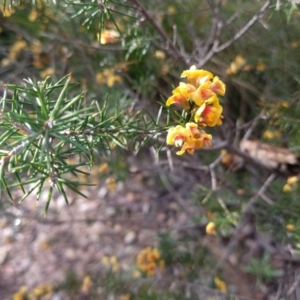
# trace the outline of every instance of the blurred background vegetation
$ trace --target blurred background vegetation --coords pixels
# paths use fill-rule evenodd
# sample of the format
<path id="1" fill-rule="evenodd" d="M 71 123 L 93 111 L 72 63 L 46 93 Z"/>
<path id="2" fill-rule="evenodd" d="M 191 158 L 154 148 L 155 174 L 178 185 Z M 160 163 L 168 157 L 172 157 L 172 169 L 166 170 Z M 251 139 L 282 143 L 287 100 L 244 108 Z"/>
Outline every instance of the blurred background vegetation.
<path id="1" fill-rule="evenodd" d="M 241 168 L 233 167 L 239 156 L 239 142 L 245 135 L 273 146 L 287 148 L 297 155 L 300 150 L 299 54 L 300 40 L 299 36 L 300 14 L 298 1 L 269 0 L 265 1 L 188 0 L 182 1 L 104 0 L 76 1 L 60 0 L 8 1 L 0 0 L 0 93 L 11 99 L 16 91 L 6 85 L 21 86 L 24 78 L 38 82 L 47 79 L 54 83 L 69 74 L 72 87 L 69 94 L 74 97 L 84 91 L 83 106 L 87 107 L 95 102 L 100 106 L 106 105 L 108 113 L 122 112 L 122 125 L 137 119 L 133 135 L 127 135 L 127 148 L 108 142 L 109 150 L 99 147 L 96 152 L 92 169 L 78 175 L 81 182 L 94 183 L 95 187 L 78 189 L 89 198 L 81 199 L 71 190 L 66 191 L 70 206 L 62 206 L 59 193 L 54 193 L 47 217 L 42 218 L 45 201 L 42 194 L 39 206 L 35 206 L 36 199 L 30 197 L 20 204 L 21 192 L 12 193 L 13 205 L 4 193 L 0 206 L 1 226 L 0 262 L 4 273 L 0 275 L 0 293 L 6 299 L 253 299 L 299 299 L 300 227 L 300 215 L 298 176 L 279 175 L 247 159 Z M 224 110 L 223 125 L 213 129 L 213 146 L 192 155 L 176 156 L 174 149 L 165 145 L 166 128 L 169 121 L 167 109 L 159 110 L 178 83 L 181 72 L 193 65 L 208 70 L 221 78 L 226 85 L 226 94 L 221 100 Z M 64 254 L 56 256 L 56 270 L 62 268 L 64 276 L 55 276 L 54 270 L 29 281 L 28 277 L 43 259 L 47 260 L 56 251 L 63 254 L 66 246 L 74 263 L 63 264 Z M 87 252 L 75 253 L 83 244 L 72 244 L 68 238 L 71 232 L 76 241 L 85 236 L 92 227 L 97 227 L 93 243 L 100 249 L 90 265 L 86 263 Z M 37 240 L 39 248 L 28 252 L 22 250 L 29 243 L 27 238 L 31 233 L 40 228 L 32 241 Z M 32 254 L 36 263 L 19 272 L 15 265 L 25 261 Z M 105 230 L 97 228 L 99 221 L 92 213 L 105 212 Z M 154 237 L 141 239 L 140 229 L 150 229 L 154 231 Z M 88 226 L 76 236 L 76 218 Z M 110 240 L 108 249 L 103 234 L 122 237 L 117 240 Z M 91 214 L 83 214 L 83 205 L 91 205 Z M 148 130 L 154 130 L 160 134 L 145 138 Z M 15 258 L 11 246 L 18 250 Z"/>

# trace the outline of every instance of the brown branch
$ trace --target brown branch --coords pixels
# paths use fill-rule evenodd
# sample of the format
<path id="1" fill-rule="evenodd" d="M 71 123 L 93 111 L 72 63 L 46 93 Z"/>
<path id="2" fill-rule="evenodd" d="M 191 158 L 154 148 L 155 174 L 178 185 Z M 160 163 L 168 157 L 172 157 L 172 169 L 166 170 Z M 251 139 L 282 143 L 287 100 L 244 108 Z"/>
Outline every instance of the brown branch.
<path id="1" fill-rule="evenodd" d="M 290 297 L 297 288 L 299 286 L 300 282 L 300 274 L 298 275 L 297 275 L 294 282 L 290 288 L 287 293 L 287 297 L 288 296 Z"/>
<path id="2" fill-rule="evenodd" d="M 254 204 L 257 202 L 260 197 L 264 195 L 266 190 L 276 177 L 276 173 L 272 173 L 264 183 L 256 194 L 251 198 L 249 200 L 242 211 L 239 223 L 236 228 L 233 234 L 233 236 L 229 243 L 225 252 L 216 266 L 212 271 L 211 274 L 212 278 L 223 265 L 236 246 L 238 242 L 240 233 L 241 233 L 243 229 L 246 224 L 247 216 L 248 212 L 249 214 L 253 208 Z"/>
<path id="3" fill-rule="evenodd" d="M 230 46 L 244 35 L 261 17 L 271 4 L 272 0 L 267 0 L 265 3 L 255 15 L 249 20 L 247 24 L 236 33 L 231 39 L 219 46 L 219 41 L 217 37 L 213 45 L 210 50 L 203 59 L 201 59 L 199 63 L 200 65 L 199 67 L 203 66 L 206 62 L 212 58 L 214 54 L 222 51 Z M 221 32 L 222 28 L 220 28 Z"/>
<path id="4" fill-rule="evenodd" d="M 186 60 L 180 52 L 175 46 L 167 34 L 153 18 L 148 12 L 144 6 L 143 6 L 139 0 L 131 0 L 129 1 L 133 3 L 138 7 L 136 7 L 141 14 L 148 22 L 158 33 L 161 37 L 161 38 L 166 44 L 166 49 L 163 49 L 166 51 L 173 57 L 175 61 L 179 60 L 180 61 L 186 66 L 187 66 L 187 62 Z M 169 48 L 172 51 L 168 51 Z"/>
<path id="5" fill-rule="evenodd" d="M 218 41 L 219 33 L 220 35 L 220 30 L 218 30 L 220 27 L 220 19 L 219 15 L 220 11 L 220 1 L 219 1 L 215 4 L 214 4 L 210 2 L 212 1 L 208 0 L 208 3 L 213 12 L 214 17 L 213 18 L 211 29 L 209 34 L 205 42 L 205 44 L 202 50 L 203 54 L 207 53 L 208 50 L 210 45 L 215 41 L 215 42 Z"/>
<path id="6" fill-rule="evenodd" d="M 271 4 L 272 0 L 267 0 L 265 3 L 258 12 L 258 13 L 254 15 L 250 21 L 239 31 L 229 40 L 223 44 L 218 47 L 219 48 L 214 49 L 214 52 L 219 52 L 223 50 L 228 47 L 236 41 L 248 31 L 255 23 L 255 22 L 259 20 L 263 14 Z"/>

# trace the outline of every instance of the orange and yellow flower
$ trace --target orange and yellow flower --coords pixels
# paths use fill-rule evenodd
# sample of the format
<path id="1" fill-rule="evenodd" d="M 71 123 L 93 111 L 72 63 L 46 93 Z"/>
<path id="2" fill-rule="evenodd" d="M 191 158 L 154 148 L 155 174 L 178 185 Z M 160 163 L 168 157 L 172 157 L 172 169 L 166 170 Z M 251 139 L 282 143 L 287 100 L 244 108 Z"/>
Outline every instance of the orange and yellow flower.
<path id="1" fill-rule="evenodd" d="M 194 103 L 196 103 L 196 105 L 201 106 L 204 102 L 209 104 L 215 101 L 216 101 L 217 97 L 215 93 L 216 92 L 213 92 L 211 88 L 212 84 L 211 82 L 203 82 L 196 90 L 196 91 L 191 94 L 191 98 Z"/>
<path id="2" fill-rule="evenodd" d="M 211 221 L 212 222 L 210 222 L 207 224 L 205 229 L 207 234 L 210 235 L 215 235 L 217 234 L 216 227 L 215 223 Z"/>
<path id="3" fill-rule="evenodd" d="M 161 270 L 162 271 L 165 267 L 165 263 L 163 259 L 161 259 L 161 256 L 157 248 L 152 248 L 148 247 L 143 249 L 142 249 L 137 256 L 137 264 L 138 268 L 148 276 L 153 276 L 157 270 Z"/>
<path id="4" fill-rule="evenodd" d="M 195 65 L 191 66 L 189 70 L 182 71 L 181 78 L 187 77 L 188 81 L 188 83 L 194 85 L 194 86 L 198 86 L 205 82 L 206 82 L 213 78 L 213 74 L 211 72 L 204 70 L 198 70 Z"/>
<path id="5" fill-rule="evenodd" d="M 186 110 L 189 110 L 190 108 L 189 100 L 191 96 L 191 93 L 195 91 L 196 90 L 194 86 L 192 85 L 181 82 L 180 82 L 179 86 L 175 89 L 174 89 L 172 93 L 173 95 L 167 99 L 166 106 L 169 106 L 173 104 L 178 104 L 183 108 Z"/>
<path id="6" fill-rule="evenodd" d="M 204 104 L 198 108 L 195 114 L 194 119 L 200 126 L 206 126 L 213 127 L 217 125 L 221 125 L 222 123 L 222 119 L 221 113 L 222 115 L 223 107 L 219 104 L 218 100 L 214 102 L 212 106 Z"/>
<path id="7" fill-rule="evenodd" d="M 222 115 L 223 107 L 220 105 L 218 95 L 224 96 L 226 89 L 225 84 L 220 80 L 218 76 L 214 76 L 211 72 L 204 70 L 199 70 L 193 65 L 190 69 L 182 72 L 181 77 L 187 78 L 187 83 L 181 82 L 172 92 L 172 96 L 167 99 L 166 106 L 177 104 L 183 108 L 187 112 L 183 112 L 183 116 L 186 116 L 187 123 L 184 125 L 178 125 L 169 129 L 167 137 L 167 145 L 175 145 L 175 147 L 181 147 L 181 150 L 176 153 L 177 155 L 181 155 L 186 152 L 193 154 L 196 149 L 211 146 L 211 142 L 212 136 L 199 128 L 206 126 L 212 127 L 222 124 Z M 188 122 L 193 118 L 195 122 Z"/>
<path id="8" fill-rule="evenodd" d="M 183 155 L 186 150 L 189 154 L 193 154 L 195 149 L 204 148 L 202 147 L 211 146 L 211 141 L 212 137 L 210 134 L 206 134 L 204 131 L 199 129 L 197 123 L 187 123 L 185 127 L 178 125 L 175 127 L 170 128 L 168 133 L 167 140 L 167 144 L 171 145 L 175 145 L 175 147 L 181 147 L 181 150 L 176 153 L 178 155 Z"/>
<path id="9" fill-rule="evenodd" d="M 224 96 L 225 95 L 226 87 L 224 83 L 221 80 L 220 81 L 218 76 L 215 76 L 213 79 L 211 87 L 212 91 L 221 96 Z"/>

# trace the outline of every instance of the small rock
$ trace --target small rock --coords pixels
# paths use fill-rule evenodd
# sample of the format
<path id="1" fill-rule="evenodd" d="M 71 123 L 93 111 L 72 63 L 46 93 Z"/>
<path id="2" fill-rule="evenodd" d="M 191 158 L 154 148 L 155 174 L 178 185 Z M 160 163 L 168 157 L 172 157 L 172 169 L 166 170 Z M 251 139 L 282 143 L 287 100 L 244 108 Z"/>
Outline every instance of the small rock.
<path id="1" fill-rule="evenodd" d="M 132 244 L 136 239 L 136 233 L 133 231 L 128 232 L 125 236 L 124 239 L 125 244 Z"/>
<path id="2" fill-rule="evenodd" d="M 12 245 L 7 245 L 0 247 L 0 264 L 3 264 L 5 261 L 7 257 L 9 250 L 10 252 L 11 246 Z"/>
<path id="3" fill-rule="evenodd" d="M 116 209 L 113 207 L 107 207 L 105 210 L 105 215 L 109 217 L 111 217 L 115 215 L 116 213 Z"/>

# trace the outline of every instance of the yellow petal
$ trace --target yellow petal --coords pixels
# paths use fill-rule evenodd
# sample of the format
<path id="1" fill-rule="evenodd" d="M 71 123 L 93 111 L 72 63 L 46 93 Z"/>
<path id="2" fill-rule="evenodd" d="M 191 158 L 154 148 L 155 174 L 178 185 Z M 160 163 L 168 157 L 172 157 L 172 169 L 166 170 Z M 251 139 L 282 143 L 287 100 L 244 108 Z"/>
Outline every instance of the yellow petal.
<path id="1" fill-rule="evenodd" d="M 216 235 L 217 231 L 216 233 L 216 226 L 214 222 L 209 222 L 206 226 L 206 233 L 209 235 Z"/>
<path id="2" fill-rule="evenodd" d="M 186 129 L 183 127 L 179 125 L 175 126 L 177 127 L 173 127 L 168 130 L 167 140 L 167 144 L 170 145 L 174 145 L 175 143 L 183 143 L 184 140 L 186 135 Z M 178 145 L 181 146 L 180 144 Z"/>
<path id="3" fill-rule="evenodd" d="M 287 224 L 286 226 L 286 230 L 289 231 L 294 231 L 295 229 L 295 225 L 291 224 Z"/>
<path id="4" fill-rule="evenodd" d="M 220 290 L 222 292 L 226 293 L 227 291 L 227 286 L 225 282 L 225 281 L 222 280 L 217 277 L 215 277 L 214 280 L 214 282 L 218 290 Z"/>
<path id="5" fill-rule="evenodd" d="M 220 80 L 219 81 L 219 77 L 215 76 L 213 80 L 212 86 L 211 87 L 212 91 L 219 95 L 223 96 L 225 95 L 226 87 L 224 83 Z"/>

